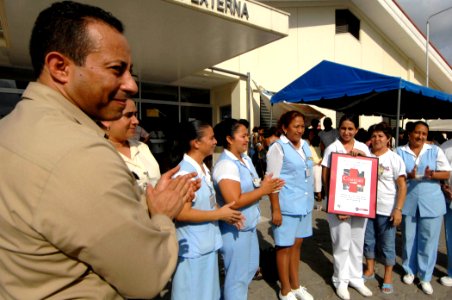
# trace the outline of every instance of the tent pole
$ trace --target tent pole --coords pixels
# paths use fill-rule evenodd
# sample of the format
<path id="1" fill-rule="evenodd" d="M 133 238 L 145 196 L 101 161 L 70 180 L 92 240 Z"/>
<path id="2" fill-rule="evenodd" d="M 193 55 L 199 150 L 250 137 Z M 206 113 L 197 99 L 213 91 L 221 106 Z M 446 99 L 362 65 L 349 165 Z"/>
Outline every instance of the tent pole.
<path id="1" fill-rule="evenodd" d="M 398 91 L 397 109 L 397 118 L 396 135 L 396 147 L 400 146 L 399 145 L 399 125 L 400 115 L 401 97 L 401 88 L 399 88 Z"/>

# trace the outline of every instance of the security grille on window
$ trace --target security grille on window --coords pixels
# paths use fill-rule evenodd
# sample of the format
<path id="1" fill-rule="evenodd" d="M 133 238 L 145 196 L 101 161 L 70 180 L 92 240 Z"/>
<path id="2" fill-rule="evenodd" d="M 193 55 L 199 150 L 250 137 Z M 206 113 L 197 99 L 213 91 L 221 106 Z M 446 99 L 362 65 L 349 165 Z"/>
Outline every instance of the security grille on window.
<path id="1" fill-rule="evenodd" d="M 359 41 L 360 20 L 355 16 L 347 9 L 342 9 L 340 10 L 336 10 L 336 34 L 341 33 L 349 33 L 353 35 Z"/>

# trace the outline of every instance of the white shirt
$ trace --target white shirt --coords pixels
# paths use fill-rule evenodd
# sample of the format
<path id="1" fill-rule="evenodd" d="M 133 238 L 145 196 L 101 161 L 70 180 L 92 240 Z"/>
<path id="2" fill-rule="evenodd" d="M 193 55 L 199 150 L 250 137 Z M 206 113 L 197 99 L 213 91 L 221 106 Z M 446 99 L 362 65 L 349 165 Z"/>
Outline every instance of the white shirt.
<path id="1" fill-rule="evenodd" d="M 236 164 L 230 160 L 224 159 L 216 163 L 213 172 L 213 177 L 215 181 L 219 183 L 222 179 L 228 179 L 240 182 L 240 174 Z M 224 149 L 225 154 L 233 160 L 240 160 L 233 154 L 228 149 Z M 248 164 L 248 160 L 244 160 L 239 162 L 245 165 L 247 169 L 251 170 L 251 168 Z"/>
<path id="2" fill-rule="evenodd" d="M 201 167 L 194 159 L 187 154 L 185 153 L 183 156 L 183 160 L 184 160 L 191 164 L 195 169 L 195 171 L 198 175 L 200 179 L 204 179 L 204 176 L 207 182 L 211 182 L 211 177 L 210 172 L 206 165 L 203 162 L 202 167 L 201 169 Z M 183 170 L 179 170 L 173 177 L 174 178 L 184 175 L 188 174 L 188 172 Z"/>
<path id="3" fill-rule="evenodd" d="M 330 159 L 331 153 L 336 152 L 346 154 L 347 152 L 345 148 L 339 139 L 337 139 L 325 149 L 324 156 L 321 164 L 322 166 L 330 168 Z M 362 151 L 368 156 L 371 154 L 367 145 L 363 143 L 356 140 L 354 140 L 354 144 L 353 148 Z"/>
<path id="4" fill-rule="evenodd" d="M 438 171 L 451 171 L 452 169 L 452 168 L 444 152 L 443 152 L 441 148 L 438 152 L 436 162 L 436 167 Z M 415 157 L 415 164 L 418 165 L 420 161 L 422 156 L 427 150 L 432 148 L 432 145 L 424 143 L 422 148 L 418 156 L 412 151 L 408 144 L 401 146 L 401 150 L 402 150 L 409 153 L 414 157 Z M 406 171 L 410 172 L 413 170 L 408 170 Z"/>
<path id="5" fill-rule="evenodd" d="M 126 156 L 121 153 L 120 154 L 129 169 L 134 175 L 137 180 L 138 185 L 142 188 L 146 190 L 146 186 L 149 182 L 154 188 L 160 177 L 160 171 L 158 163 L 150 151 L 148 146 L 141 142 L 131 139 L 129 139 L 130 150 L 131 158 Z"/>
<path id="6" fill-rule="evenodd" d="M 401 176 L 406 176 L 406 172 L 405 165 L 401 157 L 391 150 L 389 150 L 380 156 L 378 156 L 371 154 L 372 157 L 378 157 L 378 176 L 377 199 L 377 214 L 385 216 L 390 216 L 396 202 L 397 192 L 397 186 L 396 181 Z"/>

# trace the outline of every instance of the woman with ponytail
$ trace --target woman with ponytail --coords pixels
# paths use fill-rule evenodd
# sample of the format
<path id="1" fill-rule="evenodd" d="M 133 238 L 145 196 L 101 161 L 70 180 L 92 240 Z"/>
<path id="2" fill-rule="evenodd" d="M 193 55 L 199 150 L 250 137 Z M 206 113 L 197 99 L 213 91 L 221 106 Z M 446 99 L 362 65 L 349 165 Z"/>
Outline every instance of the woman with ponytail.
<path id="1" fill-rule="evenodd" d="M 231 208 L 235 203 L 231 203 L 221 207 L 217 207 L 214 187 L 209 170 L 203 162 L 206 158 L 212 154 L 217 143 L 212 127 L 208 124 L 197 120 L 181 124 L 178 144 L 183 154 L 179 172 L 176 176 L 193 172 L 197 172 L 197 178 L 201 179 L 201 187 L 196 193 L 195 199 L 190 203 L 186 203 L 180 213 L 176 218 L 176 227 L 179 244 L 179 255 L 178 262 L 172 285 L 172 292 L 171 296 L 173 300 L 187 299 L 208 300 L 220 299 L 219 273 L 218 266 L 218 250 L 223 245 L 217 221 L 221 220 L 235 226 L 240 226 L 242 219 L 242 214 L 238 211 Z"/>

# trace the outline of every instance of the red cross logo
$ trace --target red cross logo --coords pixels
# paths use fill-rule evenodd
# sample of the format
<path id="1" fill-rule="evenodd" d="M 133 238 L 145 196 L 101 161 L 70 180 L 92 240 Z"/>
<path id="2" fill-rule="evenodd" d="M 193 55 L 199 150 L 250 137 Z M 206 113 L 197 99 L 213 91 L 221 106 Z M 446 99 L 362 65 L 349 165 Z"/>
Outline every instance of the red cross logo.
<path id="1" fill-rule="evenodd" d="M 342 182 L 344 186 L 344 190 L 347 186 L 348 187 L 348 191 L 354 193 L 358 192 L 358 187 L 362 188 L 365 184 L 365 179 L 362 173 L 360 175 L 358 169 L 352 169 L 354 168 L 351 169 L 344 169 L 344 173 L 342 176 Z"/>

